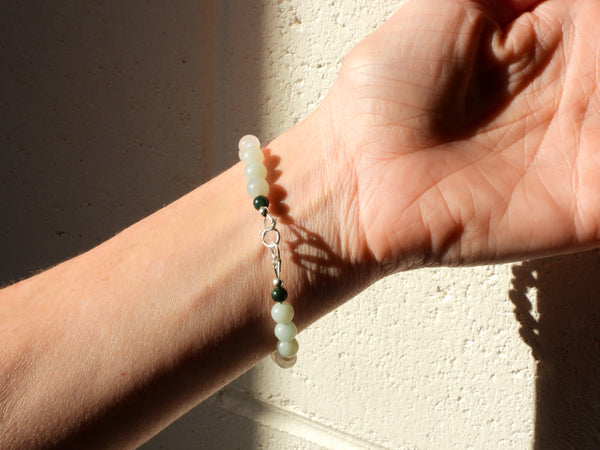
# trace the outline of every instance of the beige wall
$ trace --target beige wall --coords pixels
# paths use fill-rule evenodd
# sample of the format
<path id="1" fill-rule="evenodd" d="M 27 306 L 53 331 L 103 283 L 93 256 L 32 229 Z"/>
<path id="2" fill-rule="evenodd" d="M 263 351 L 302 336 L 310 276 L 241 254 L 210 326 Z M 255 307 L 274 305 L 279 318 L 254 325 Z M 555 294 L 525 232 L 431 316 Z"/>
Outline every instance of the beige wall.
<path id="1" fill-rule="evenodd" d="M 329 89 L 345 52 L 403 3 L 389 0 L 333 1 L 304 0 L 250 1 L 100 2 L 85 0 L 78 2 L 5 2 L 0 17 L 0 57 L 2 62 L 1 171 L 2 206 L 0 282 L 6 283 L 89 248 L 196 186 L 235 162 L 237 138 L 250 131 L 266 141 L 307 115 Z M 299 363 L 290 371 L 279 370 L 268 360 L 189 413 L 143 448 L 147 449 L 230 448 L 509 448 L 598 447 L 600 440 L 600 266 L 598 253 L 590 253 L 529 263 L 462 269 L 431 269 L 396 275 L 380 282 L 301 334 Z"/>

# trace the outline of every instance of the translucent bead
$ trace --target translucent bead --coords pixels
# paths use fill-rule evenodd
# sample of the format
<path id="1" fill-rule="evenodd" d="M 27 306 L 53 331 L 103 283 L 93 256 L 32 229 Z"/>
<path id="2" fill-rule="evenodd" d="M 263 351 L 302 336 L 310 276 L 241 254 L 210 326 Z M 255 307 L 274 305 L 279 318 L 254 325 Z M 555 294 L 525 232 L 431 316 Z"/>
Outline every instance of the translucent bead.
<path id="1" fill-rule="evenodd" d="M 241 154 L 242 151 L 248 148 L 261 148 L 260 142 L 258 138 L 256 136 L 252 135 L 244 135 L 240 140 L 238 144 L 238 148 Z"/>
<path id="2" fill-rule="evenodd" d="M 297 328 L 293 322 L 286 323 L 278 323 L 275 325 L 274 334 L 280 341 L 289 342 L 293 341 L 297 334 Z"/>
<path id="3" fill-rule="evenodd" d="M 290 358 L 296 355 L 299 349 L 299 345 L 296 339 L 289 342 L 285 341 L 279 341 L 277 344 L 277 352 L 285 358 Z"/>
<path id="4" fill-rule="evenodd" d="M 294 309 L 291 304 L 285 302 L 282 303 L 275 303 L 271 310 L 271 315 L 274 321 L 278 323 L 287 323 L 291 322 L 294 316 Z"/>
<path id="5" fill-rule="evenodd" d="M 261 178 L 254 178 L 248 182 L 247 187 L 247 192 L 250 197 L 254 199 L 259 196 L 267 196 L 269 192 L 269 186 L 266 180 Z"/>
<path id="6" fill-rule="evenodd" d="M 267 170 L 265 166 L 260 162 L 253 162 L 246 166 L 245 171 L 245 176 L 248 181 L 254 178 L 266 178 L 267 174 Z"/>
<path id="7" fill-rule="evenodd" d="M 264 155 L 261 149 L 252 147 L 253 148 L 248 148 L 243 150 L 239 155 L 241 161 L 247 166 L 254 162 L 263 163 Z"/>
<path id="8" fill-rule="evenodd" d="M 238 147 L 239 150 L 238 155 L 242 160 L 242 155 L 245 150 L 252 149 L 260 149 L 261 147 L 260 143 L 257 137 L 250 135 L 246 135 L 239 140 Z"/>
<path id="9" fill-rule="evenodd" d="M 285 358 L 282 356 L 276 351 L 271 354 L 271 356 L 272 360 L 280 367 L 285 369 L 290 368 L 295 364 L 297 360 L 297 356 L 294 356 L 290 358 Z"/>

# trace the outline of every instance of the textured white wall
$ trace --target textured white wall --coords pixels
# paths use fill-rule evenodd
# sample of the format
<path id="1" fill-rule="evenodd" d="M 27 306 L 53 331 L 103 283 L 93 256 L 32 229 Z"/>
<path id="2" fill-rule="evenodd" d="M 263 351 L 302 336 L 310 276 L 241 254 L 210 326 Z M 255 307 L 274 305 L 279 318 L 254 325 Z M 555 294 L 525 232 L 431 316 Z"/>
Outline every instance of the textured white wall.
<path id="1" fill-rule="evenodd" d="M 308 114 L 328 91 L 345 53 L 403 2 L 388 0 L 331 0 L 122 2 L 70 1 L 31 4 L 15 1 L 5 2 L 0 20 L 0 57 L 2 62 L 0 130 L 4 148 L 0 156 L 3 219 L 1 226 L 1 283 L 20 277 L 88 248 L 235 162 L 237 137 L 253 131 L 267 141 Z M 301 334 L 299 362 L 292 370 L 282 371 L 267 360 L 182 418 L 146 445 L 144 449 L 315 448 L 599 448 L 600 439 L 600 256 L 594 252 L 521 264 L 459 269 L 430 269 L 401 274 L 383 280 Z"/>

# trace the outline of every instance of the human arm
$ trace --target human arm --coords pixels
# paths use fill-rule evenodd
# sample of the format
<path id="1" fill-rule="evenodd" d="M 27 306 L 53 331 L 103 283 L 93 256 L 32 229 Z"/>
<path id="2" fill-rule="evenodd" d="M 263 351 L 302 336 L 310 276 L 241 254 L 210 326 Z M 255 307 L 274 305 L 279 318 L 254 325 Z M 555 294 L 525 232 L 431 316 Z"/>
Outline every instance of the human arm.
<path id="1" fill-rule="evenodd" d="M 13 372 L 7 385 L 6 392 L 14 386 L 23 388 L 11 397 L 28 390 L 42 408 L 20 414 L 38 413 L 51 422 L 45 429 L 45 436 L 58 440 L 69 433 L 76 438 L 90 438 L 101 447 L 100 435 L 114 443 L 126 437 L 135 441 L 199 400 L 268 352 L 262 348 L 272 346 L 271 321 L 267 316 L 269 307 L 263 294 L 259 301 L 252 295 L 253 277 L 259 278 L 261 286 L 272 277 L 254 226 L 258 218 L 243 193 L 243 178 L 239 170 L 237 177 L 231 176 L 226 183 L 205 187 L 187 197 L 189 209 L 176 205 L 146 221 L 147 227 L 137 225 L 105 248 L 102 257 L 97 250 L 67 266 L 67 271 L 30 283 L 29 292 L 37 290 L 38 300 L 48 306 L 40 309 L 40 320 L 61 304 L 66 305 L 60 311 L 80 305 L 85 289 L 66 297 L 65 290 L 99 284 L 98 274 L 109 273 L 116 276 L 109 281 L 113 289 L 127 288 L 114 304 L 117 311 L 124 304 L 130 307 L 122 322 L 113 319 L 117 316 L 104 301 L 91 316 L 79 307 L 62 319 L 69 331 L 42 329 L 33 321 L 20 323 L 31 326 L 30 332 L 43 331 L 47 334 L 26 337 L 24 343 L 16 339 L 10 342 L 16 369 L 26 366 L 28 373 Z M 353 95 L 382 85 L 373 83 L 385 78 L 368 71 L 347 89 L 341 87 L 355 71 L 375 49 L 391 48 L 390 43 L 410 38 L 410 48 L 416 49 L 415 43 L 422 43 L 420 50 L 427 53 L 425 63 L 442 63 L 444 70 L 455 68 L 454 62 L 441 46 L 421 38 L 424 27 L 404 28 L 398 25 L 415 24 L 418 17 L 422 17 L 422 23 L 436 23 L 428 32 L 441 37 L 451 49 L 453 35 L 468 37 L 468 26 L 462 34 L 452 32 L 462 25 L 459 9 L 442 13 L 437 2 L 420 1 L 423 6 L 434 4 L 436 10 L 419 16 L 414 9 L 415 1 L 412 8 L 402 10 L 402 14 L 383 28 L 384 43 L 371 38 L 347 59 L 340 79 L 325 102 L 306 124 L 285 135 L 296 137 L 269 145 L 278 161 L 271 168 L 277 173 L 272 181 L 285 191 L 284 207 L 274 211 L 289 215 L 287 224 L 282 220 L 282 230 L 290 241 L 296 241 L 295 231 L 304 234 L 306 243 L 284 267 L 286 282 L 298 305 L 299 323 L 305 324 L 350 295 L 354 288 L 393 270 L 420 267 L 425 264 L 471 263 L 541 254 L 540 247 L 533 248 L 517 233 L 532 228 L 526 221 L 504 235 L 510 239 L 509 244 L 520 244 L 519 250 L 508 252 L 506 241 L 495 246 L 482 246 L 503 229 L 491 221 L 492 233 L 475 233 L 473 225 L 486 225 L 485 217 L 490 208 L 503 207 L 506 195 L 482 198 L 468 220 L 468 215 L 460 214 L 466 194 L 479 194 L 478 171 L 461 171 L 454 183 L 424 183 L 431 172 L 442 171 L 435 181 L 447 180 L 456 161 L 442 159 L 438 155 L 470 156 L 486 147 L 470 145 L 486 139 L 498 146 L 485 155 L 500 154 L 511 147 L 486 130 L 474 129 L 456 118 L 453 110 L 430 108 L 423 121 L 412 124 L 401 112 L 411 112 L 412 103 L 403 98 L 397 101 L 401 108 L 392 108 L 393 101 L 375 103 L 376 97 L 394 100 L 394 92 L 414 92 L 415 84 L 386 84 L 372 96 L 365 96 L 359 101 Z M 186 332 L 180 323 L 193 318 L 196 305 L 205 305 L 208 300 L 189 299 L 188 283 L 205 272 L 226 273 L 230 264 L 234 264 L 235 274 L 243 283 L 243 292 L 230 285 L 232 277 L 224 276 L 219 280 L 207 280 L 206 291 L 218 284 L 232 290 L 227 297 L 217 296 L 213 308 L 204 308 L 214 312 L 213 320 L 202 321 L 206 316 L 198 317 Z M 392 130 L 394 122 L 400 129 L 429 132 L 437 143 L 428 143 L 412 158 L 402 157 L 379 160 L 373 157 L 413 148 L 415 142 L 406 134 L 391 142 L 365 143 L 364 139 L 383 129 Z M 516 116 L 514 133 L 523 144 L 528 130 L 522 127 L 538 106 L 551 104 L 546 97 L 536 100 L 536 95 L 518 97 L 528 89 L 514 91 L 502 102 L 492 102 L 486 106 L 507 123 L 515 118 L 496 113 L 505 111 L 500 107 L 524 97 L 519 108 L 524 116 Z M 416 54 L 410 54 L 389 66 L 396 75 L 420 74 L 416 79 L 425 86 L 414 101 L 432 99 L 423 93 L 440 93 L 433 88 L 444 87 L 437 72 L 429 73 L 410 66 Z M 147 260 L 166 259 L 162 255 L 165 250 L 172 256 L 163 278 L 147 284 L 140 258 L 144 246 L 157 246 L 157 256 L 146 255 Z M 265 327 L 265 344 L 247 338 L 250 327 L 247 315 L 230 314 L 225 307 L 231 301 L 246 302 L 244 311 Z M 258 275 L 236 266 L 234 261 L 249 259 L 238 252 L 249 247 L 262 255 L 256 261 L 263 272 Z M 119 365 L 118 361 L 129 361 L 139 371 L 123 381 L 113 381 L 104 371 Z M 567 246 L 547 240 L 542 243 L 544 252 L 575 250 L 584 245 L 595 245 L 595 239 L 583 241 L 574 236 Z M 384 119 L 354 105 L 365 105 L 393 112 L 393 119 L 380 128 L 366 120 L 371 117 Z M 435 133 L 425 119 L 437 116 L 450 120 L 452 133 Z M 44 433 L 33 434 L 44 421 L 17 420 L 25 436 L 43 439 Z M 557 60 L 555 70 L 559 73 L 567 72 L 568 68 L 560 65 L 561 53 L 545 52 L 538 70 Z M 224 250 L 210 241 L 227 242 L 235 249 L 236 258 L 225 258 L 221 264 L 212 256 Z M 532 82 L 539 84 L 538 94 L 553 77 L 543 76 L 547 72 L 537 70 L 526 79 L 526 88 Z M 99 353 L 112 335 L 114 346 L 109 353 L 112 365 L 95 363 L 105 357 Z M 302 175 L 295 171 L 313 155 L 312 150 L 318 152 L 317 163 Z M 515 145 L 512 149 L 518 160 L 528 150 L 541 148 L 535 142 L 529 145 Z M 226 224 L 246 209 L 246 220 L 231 222 L 236 227 L 213 229 L 210 224 Z M 382 182 L 402 174 L 401 185 L 394 190 Z M 448 221 L 449 215 L 443 213 L 446 206 L 458 209 L 456 224 Z M 72 369 L 64 363 L 77 359 L 69 353 L 80 355 L 91 354 Z M 120 266 L 113 263 L 115 256 L 130 253 L 133 258 Z M 90 384 L 76 375 L 89 375 L 91 367 L 99 380 Z M 87 287 L 101 297 L 111 290 L 99 285 Z M 76 407 L 59 412 L 54 403 L 69 401 Z M 240 341 L 236 336 L 243 336 L 244 348 L 236 352 L 224 352 Z M 87 336 L 90 319 L 93 326 L 106 331 Z M 145 358 L 146 348 L 159 349 L 150 361 Z M 490 125 L 490 115 L 484 115 L 477 125 Z M 556 231 L 565 230 L 556 220 L 549 220 Z M 462 249 L 457 260 L 446 249 Z M 229 189 L 234 184 L 240 199 L 239 204 Z M 378 50 L 378 56 L 387 61 L 395 59 Z M 222 210 L 228 212 L 224 223 L 220 214 L 212 215 Z M 209 198 L 222 195 L 223 199 L 212 204 Z M 387 242 L 391 257 L 379 244 Z M 452 94 L 455 90 L 444 88 L 440 94 Z M 409 188 L 413 198 L 407 200 L 404 193 Z M 550 88 L 548 96 L 555 99 L 556 91 Z M 443 195 L 431 196 L 439 186 Z M 149 403 L 157 407 L 147 416 Z M 247 241 L 239 241 L 238 235 L 250 236 Z M 74 338 L 58 340 L 59 333 Z M 532 212 L 537 204 L 531 203 L 526 213 Z M 216 376 L 211 367 L 217 367 L 222 376 Z M 48 376 L 59 369 L 63 371 L 53 378 Z M 541 206 L 547 205 L 547 197 L 541 197 Z M 467 248 L 475 243 L 479 245 L 477 251 Z M 160 311 L 155 320 L 151 320 L 154 310 Z M 148 298 L 155 299 L 150 312 Z M 398 27 L 398 33 L 391 32 L 389 26 Z M 80 340 L 83 345 L 79 347 L 70 343 Z M 39 350 L 31 352 L 19 351 L 28 344 L 27 350 Z M 28 381 L 43 378 L 37 385 Z M 381 237 L 384 232 L 395 240 Z M 82 424 L 81 433 L 73 427 Z M 468 2 L 472 13 L 475 2 Z M 397 233 L 406 228 L 412 233 Z M 138 330 L 132 333 L 120 327 Z M 459 2 L 445 2 L 449 7 Z M 364 167 L 379 168 L 369 172 Z M 156 219 L 174 217 L 173 221 Z M 170 338 L 160 340 L 162 333 Z M 565 236 L 572 235 L 567 227 Z M 104 387 L 91 390 L 94 385 Z M 78 274 L 94 275 L 87 278 Z M 32 355 L 41 357 L 36 362 Z M 562 2 L 553 2 L 560 8 Z M 568 16 L 564 10 L 559 16 Z"/>
<path id="2" fill-rule="evenodd" d="M 258 233 L 263 223 L 245 191 L 244 167 L 238 165 L 174 203 L 129 228 L 93 250 L 0 292 L 0 332 L 3 345 L 0 355 L 0 399 L 1 447 L 43 447 L 51 445 L 91 448 L 126 447 L 137 445 L 269 354 L 275 346 L 269 296 L 273 272 Z M 271 211 L 285 216 L 281 229 L 284 241 L 295 245 L 283 247 L 283 277 L 296 310 L 295 322 L 301 329 L 370 282 L 367 264 L 352 263 L 344 248 L 334 215 L 340 202 L 336 189 L 344 172 L 324 159 L 317 131 L 324 124 L 311 118 L 273 141 L 266 150 L 269 179 L 274 188 Z M 311 231 L 312 242 L 300 242 L 307 236 L 300 228 Z"/>

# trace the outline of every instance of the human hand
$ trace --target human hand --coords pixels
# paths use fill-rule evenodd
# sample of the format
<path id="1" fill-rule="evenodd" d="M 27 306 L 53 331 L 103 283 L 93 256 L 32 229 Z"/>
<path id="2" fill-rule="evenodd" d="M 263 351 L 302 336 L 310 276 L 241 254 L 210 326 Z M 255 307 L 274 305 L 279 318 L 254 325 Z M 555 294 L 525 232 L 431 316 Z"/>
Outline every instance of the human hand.
<path id="1" fill-rule="evenodd" d="M 600 74 L 597 65 L 600 46 L 600 3 L 594 0 L 471 0 L 412 0 L 350 53 L 331 92 L 323 104 L 330 114 L 336 142 L 344 142 L 336 157 L 345 160 L 352 169 L 347 194 L 354 205 L 344 224 L 362 238 L 356 241 L 355 255 L 372 256 L 389 272 L 429 264 L 467 264 L 533 257 L 597 246 L 600 235 L 600 97 L 596 89 Z"/>

